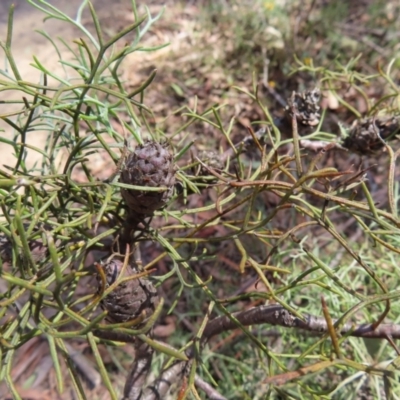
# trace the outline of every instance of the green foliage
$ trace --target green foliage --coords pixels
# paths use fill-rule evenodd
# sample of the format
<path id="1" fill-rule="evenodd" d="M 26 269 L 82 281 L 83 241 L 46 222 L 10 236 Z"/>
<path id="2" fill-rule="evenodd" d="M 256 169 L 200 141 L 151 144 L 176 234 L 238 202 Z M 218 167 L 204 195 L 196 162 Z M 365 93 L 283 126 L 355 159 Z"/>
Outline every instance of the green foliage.
<path id="1" fill-rule="evenodd" d="M 290 36 L 290 24 L 288 15 L 291 5 L 282 6 L 276 1 L 256 0 L 258 1 L 232 1 L 228 7 L 222 2 L 210 2 L 203 7 L 200 19 L 201 29 L 209 30 L 210 40 L 204 45 L 200 39 L 198 51 L 209 54 L 209 63 L 220 65 L 235 75 L 235 79 L 242 79 L 241 73 L 246 72 L 250 73 L 255 69 L 262 70 L 265 56 L 284 49 L 284 40 Z"/>
<path id="2" fill-rule="evenodd" d="M 104 239 L 115 234 L 120 226 L 116 223 L 122 208 L 117 180 L 99 181 L 91 175 L 89 157 L 99 153 L 117 165 L 125 145 L 125 138 L 113 128 L 111 121 L 116 118 L 135 141 L 141 143 L 145 114 L 151 115 L 150 111 L 143 103 L 144 91 L 154 77 L 154 73 L 139 87 L 129 93 L 121 79 L 121 64 L 130 53 L 156 50 L 141 46 L 141 40 L 160 15 L 153 18 L 149 12 L 140 16 L 133 1 L 132 8 L 135 22 L 107 41 L 91 2 L 84 1 L 74 20 L 46 1 L 29 2 L 32 6 L 41 10 L 46 17 L 70 23 L 80 30 L 81 38 L 72 45 L 62 40 L 54 40 L 41 31 L 60 56 L 63 74 L 57 74 L 46 67 L 45 61 L 35 58 L 32 66 L 42 72 L 39 84 L 23 80 L 12 52 L 13 7 L 10 9 L 7 40 L 1 44 L 8 61 L 8 67 L 0 71 L 3 78 L 0 82 L 1 91 L 10 93 L 8 103 L 16 106 L 19 110 L 0 116 L 14 131 L 14 139 L 0 138 L 2 142 L 11 146 L 15 156 L 15 164 L 2 169 L 0 178 L 2 218 L 0 229 L 8 244 L 11 259 L 7 266 L 3 263 L 1 276 L 8 289 L 1 294 L 2 337 L 2 369 L 0 373 L 1 380 L 5 379 L 15 398 L 19 398 L 10 375 L 10 369 L 16 349 L 37 335 L 44 335 L 52 345 L 52 356 L 57 375 L 59 389 L 63 391 L 63 383 L 59 368 L 58 353 L 66 358 L 77 393 L 85 397 L 64 342 L 67 338 L 86 337 L 105 315 L 94 314 L 100 299 L 92 293 L 82 297 L 77 291 L 88 272 L 83 266 L 89 249 L 104 251 Z M 26 138 L 40 131 L 48 133 L 44 149 L 29 145 Z M 95 29 L 95 35 L 91 34 L 80 21 L 84 7 L 89 7 Z M 116 398 L 115 392 L 106 376 L 101 357 L 95 358 L 112 398 Z M 27 161 L 37 152 L 41 161 L 31 166 Z M 98 341 L 87 336 L 95 354 Z M 62 46 L 71 56 L 68 60 L 61 58 Z M 134 33 L 134 39 L 121 44 L 129 33 Z M 76 177 L 77 172 L 84 176 L 79 181 Z M 31 244 L 37 243 L 36 250 Z"/>
<path id="3" fill-rule="evenodd" d="M 19 347 L 41 334 L 48 342 L 60 393 L 65 392 L 60 361 L 63 357 L 78 399 L 87 397 L 67 343 L 78 338 L 87 342 L 95 358 L 103 383 L 114 400 L 121 391 L 99 351 L 101 341 L 95 331 L 140 335 L 158 352 L 152 371 L 158 374 L 164 361 L 186 358 L 182 353 L 145 338 L 144 334 L 164 311 L 178 317 L 177 328 L 169 343 L 180 349 L 196 345 L 209 318 L 260 305 L 277 303 L 302 320 L 309 314 L 337 321 L 332 329 L 318 336 L 295 329 L 245 325 L 210 342 L 197 356 L 197 371 L 207 382 L 217 381 L 220 393 L 231 399 L 263 399 L 356 398 L 360 392 L 375 398 L 395 398 L 400 390 L 398 376 L 399 357 L 391 340 L 363 339 L 339 334 L 344 323 L 400 322 L 398 265 L 400 222 L 398 214 L 399 189 L 395 172 L 399 151 L 386 143 L 387 154 L 379 159 L 387 185 L 383 202 L 376 203 L 375 192 L 366 179 L 367 169 L 342 168 L 343 155 L 329 164 L 327 149 L 314 153 L 300 149 L 301 140 L 337 143 L 337 135 L 323 130 L 323 120 L 312 132 L 301 137 L 294 124 L 289 132 L 280 131 L 255 81 L 251 88 L 236 87 L 263 116 L 250 128 L 266 127 L 266 132 L 249 153 L 241 154 L 233 139 L 234 117 L 227 121 L 222 117 L 223 105 L 209 106 L 203 113 L 188 105 L 181 109 L 182 128 L 168 135 L 149 122 L 154 116 L 145 96 L 156 73 L 150 74 L 139 87 L 129 91 L 121 77 L 121 65 L 129 53 L 157 50 L 143 47 L 142 40 L 159 16 L 140 15 L 133 0 L 132 7 L 135 22 L 107 40 L 91 3 L 84 0 L 74 20 L 44 0 L 28 2 L 49 17 L 70 23 L 79 29 L 82 37 L 73 43 L 59 42 L 42 33 L 60 55 L 63 76 L 46 67 L 45 62 L 34 57 L 33 67 L 41 71 L 40 84 L 22 80 L 12 49 L 13 8 L 9 15 L 7 40 L 1 44 L 9 66 L 1 71 L 0 90 L 11 93 L 9 102 L 18 110 L 0 116 L 14 132 L 14 138 L 0 137 L 14 152 L 15 164 L 0 169 L 1 243 L 1 283 L 5 284 L 0 297 L 0 355 L 2 360 L 0 376 L 16 399 L 21 398 L 10 373 Z M 134 324 L 106 324 L 98 306 L 100 298 L 86 263 L 89 253 L 107 257 L 113 250 L 112 242 L 120 232 L 126 213 L 119 191 L 121 186 L 116 177 L 101 181 L 92 175 L 90 157 L 98 154 L 109 159 L 116 171 L 127 142 L 142 143 L 146 135 L 169 140 L 175 149 L 180 187 L 168 208 L 158 213 L 140 240 L 156 250 L 143 270 L 148 271 L 162 261 L 168 272 L 155 278 L 167 292 L 164 310 L 162 304 L 144 329 L 136 330 Z M 355 59 L 328 69 L 299 61 L 296 72 L 309 74 L 355 118 L 363 116 L 344 94 L 351 89 L 367 101 L 367 115 L 399 115 L 400 92 L 393 76 L 392 64 L 370 76 L 359 72 Z M 200 177 L 200 161 L 188 154 L 197 146 L 189 130 L 196 124 L 216 132 L 216 139 L 226 147 L 223 169 L 217 170 L 203 166 L 207 172 Z M 27 144 L 27 136 L 41 131 L 48 133 L 44 149 Z M 243 56 L 248 48 L 247 24 L 242 25 L 236 49 Z M 88 6 L 96 32 L 93 36 L 81 22 L 82 11 Z M 254 28 L 264 27 L 264 17 L 252 11 L 245 17 Z M 380 97 L 371 100 L 366 89 L 375 83 L 383 87 Z M 192 377 L 188 377 L 189 398 L 197 398 Z M 127 135 L 116 132 L 111 121 L 118 120 Z M 61 58 L 60 46 L 64 46 L 73 59 Z M 243 288 L 242 275 L 248 275 L 253 285 Z M 28 162 L 34 152 L 41 160 L 31 167 Z M 229 259 L 236 267 L 233 273 L 221 258 Z M 190 199 L 199 195 L 203 196 L 199 205 Z M 182 321 L 191 328 L 190 334 L 184 331 Z M 118 351 L 109 350 L 116 360 Z"/>

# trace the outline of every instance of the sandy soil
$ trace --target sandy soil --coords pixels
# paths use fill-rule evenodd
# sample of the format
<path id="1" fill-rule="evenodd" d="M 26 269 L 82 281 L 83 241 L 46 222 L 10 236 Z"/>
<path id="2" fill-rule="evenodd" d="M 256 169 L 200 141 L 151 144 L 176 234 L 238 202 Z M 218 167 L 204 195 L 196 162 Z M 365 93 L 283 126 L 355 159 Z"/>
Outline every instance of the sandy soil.
<path id="1" fill-rule="evenodd" d="M 11 4 L 15 4 L 12 47 L 13 56 L 23 80 L 34 82 L 39 82 L 40 72 L 31 65 L 34 55 L 54 72 L 58 73 L 62 70 L 57 53 L 48 40 L 34 30 L 44 30 L 54 39 L 61 37 L 69 43 L 74 39 L 79 37 L 79 31 L 69 24 L 56 20 L 49 20 L 43 21 L 43 13 L 24 0 L 0 0 L 0 41 L 5 42 L 7 32 L 8 11 Z M 111 8 L 109 0 L 92 0 L 102 25 L 110 35 L 126 25 L 126 21 L 133 18 L 129 11 L 131 2 L 127 0 L 113 0 Z M 52 0 L 51 4 L 59 8 L 73 18 L 83 0 Z M 15 158 L 12 154 L 12 147 L 0 142 L 0 165 L 11 165 L 15 164 Z M 43 132 L 37 132 L 27 138 L 27 144 L 43 147 L 47 134 Z M 4 121 L 0 121 L 0 135 L 7 138 L 12 138 L 13 130 Z M 3 115 L 21 107 L 7 104 L 2 104 L 0 114 Z M 5 100 L 15 99 L 15 92 L 9 91 L 0 93 L 0 101 Z M 92 26 L 89 13 L 86 9 L 81 19 L 87 23 L 89 30 Z M 0 48 L 0 69 L 6 69 L 6 61 L 4 53 Z M 36 151 L 28 155 L 29 164 L 34 163 L 40 156 Z M 1 75 L 0 79 L 5 79 Z"/>

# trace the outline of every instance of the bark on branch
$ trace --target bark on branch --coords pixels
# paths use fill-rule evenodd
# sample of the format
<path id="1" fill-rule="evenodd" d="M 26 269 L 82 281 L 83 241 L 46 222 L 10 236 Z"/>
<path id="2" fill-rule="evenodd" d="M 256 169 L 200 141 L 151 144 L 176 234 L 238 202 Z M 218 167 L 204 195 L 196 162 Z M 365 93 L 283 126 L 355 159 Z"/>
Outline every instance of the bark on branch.
<path id="1" fill-rule="evenodd" d="M 328 331 L 326 320 L 322 317 L 317 317 L 306 313 L 304 321 L 293 315 L 279 304 L 274 305 L 260 306 L 244 311 L 232 314 L 242 325 L 246 326 L 266 323 L 272 325 L 300 329 L 322 334 Z M 355 337 L 374 338 L 386 339 L 388 337 L 395 339 L 400 339 L 400 325 L 392 324 L 380 324 L 375 330 L 372 324 L 359 324 L 345 323 L 340 329 L 340 333 Z M 237 324 L 226 316 L 222 316 L 214 319 L 209 322 L 206 327 L 203 334 L 203 342 L 214 336 L 226 331 L 237 328 Z M 334 325 L 338 320 L 334 320 Z"/>
<path id="2" fill-rule="evenodd" d="M 266 324 L 304 330 L 318 334 L 325 334 L 328 330 L 326 318 L 305 314 L 305 321 L 295 316 L 280 305 L 275 304 L 273 305 L 259 306 L 248 310 L 232 314 L 235 320 L 232 320 L 226 316 L 222 316 L 209 321 L 204 330 L 202 338 L 203 345 L 214 336 L 238 327 L 236 320 L 242 324 L 244 326 Z M 162 398 L 166 395 L 173 383 L 181 382 L 189 371 L 190 362 L 178 361 L 169 368 L 163 371 L 157 380 L 156 380 L 143 391 L 143 396 L 139 399 L 148 400 L 154 400 Z M 380 324 L 375 330 L 372 324 L 357 324 L 345 323 L 340 329 L 340 334 L 347 334 L 354 337 L 374 338 L 387 339 L 400 339 L 400 325 L 392 324 Z M 195 382 L 196 386 L 204 391 L 210 399 L 225 399 L 216 390 L 196 376 Z M 338 320 L 333 320 L 334 325 Z M 190 350 L 186 353 L 190 356 Z"/>

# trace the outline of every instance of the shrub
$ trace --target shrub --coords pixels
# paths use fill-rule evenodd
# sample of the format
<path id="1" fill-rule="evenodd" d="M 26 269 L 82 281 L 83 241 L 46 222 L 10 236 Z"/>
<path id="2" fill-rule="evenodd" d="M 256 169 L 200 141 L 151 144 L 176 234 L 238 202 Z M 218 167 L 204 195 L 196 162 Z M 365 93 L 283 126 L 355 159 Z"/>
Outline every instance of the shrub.
<path id="1" fill-rule="evenodd" d="M 0 114 L 2 120 L 14 131 L 13 139 L 0 138 L 14 152 L 15 164 L 0 169 L 1 241 L 0 347 L 2 362 L 0 374 L 13 398 L 20 398 L 20 388 L 12 376 L 20 348 L 38 338 L 47 344 L 60 395 L 70 384 L 79 399 L 89 397 L 82 375 L 94 386 L 104 385 L 111 398 L 142 399 L 165 398 L 173 385 L 177 398 L 201 398 L 196 389 L 202 389 L 209 398 L 337 398 L 395 396 L 399 389 L 397 373 L 398 351 L 395 340 L 399 338 L 398 273 L 399 234 L 396 138 L 399 132 L 399 92 L 390 67 L 368 76 L 358 71 L 356 60 L 327 69 L 299 62 L 297 71 L 312 76 L 319 88 L 293 93 L 280 116 L 266 106 L 256 81 L 251 88 L 236 87 L 263 116 L 252 124 L 240 141 L 233 140 L 234 117 L 227 121 L 221 116 L 222 105 L 215 105 L 202 112 L 188 106 L 180 110 L 183 125 L 176 132 L 162 132 L 155 123 L 151 105 L 146 104 L 146 94 L 156 74 L 152 72 L 137 88 L 128 88 L 122 77 L 122 66 L 129 53 L 158 50 L 144 47 L 142 40 L 157 19 L 146 8 L 143 16 L 132 0 L 133 23 L 107 40 L 91 2 L 84 2 L 74 20 L 46 1 L 26 0 L 45 15 L 75 25 L 83 37 L 71 44 L 61 41 L 73 59 L 60 58 L 65 75 L 57 74 L 35 57 L 33 67 L 41 70 L 40 84 L 23 80 L 12 52 L 13 7 L 9 15 L 7 40 L 1 44 L 9 66 L 1 71 L 0 87 L 17 111 Z M 320 107 L 321 92 L 325 99 L 334 99 L 346 119 L 341 126 L 341 135 L 324 131 L 328 112 Z M 208 136 L 197 141 L 190 129 L 196 125 L 212 131 L 219 148 L 200 152 L 199 143 L 208 144 Z M 166 343 L 157 340 L 157 322 L 167 323 L 166 314 L 174 316 L 175 331 Z M 86 356 L 94 360 L 98 376 L 85 374 L 85 357 L 76 354 L 75 345 L 84 342 L 91 350 Z M 43 130 L 48 135 L 45 148 L 33 147 L 26 139 Z M 99 178 L 94 168 L 97 157 L 108 160 L 110 176 Z M 95 30 L 94 36 L 81 22 L 81 13 L 87 4 Z M 356 91 L 366 102 L 365 112 L 360 112 L 346 95 Z M 135 351 L 134 362 L 116 350 L 123 344 Z M 374 156 L 377 166 L 355 163 L 354 151 L 363 155 L 365 164 Z M 369 96 L 368 87 L 380 84 L 380 96 Z M 42 33 L 59 54 L 61 44 Z M 35 152 L 40 161 L 31 166 L 28 160 Z M 278 326 L 267 330 L 265 324 Z"/>

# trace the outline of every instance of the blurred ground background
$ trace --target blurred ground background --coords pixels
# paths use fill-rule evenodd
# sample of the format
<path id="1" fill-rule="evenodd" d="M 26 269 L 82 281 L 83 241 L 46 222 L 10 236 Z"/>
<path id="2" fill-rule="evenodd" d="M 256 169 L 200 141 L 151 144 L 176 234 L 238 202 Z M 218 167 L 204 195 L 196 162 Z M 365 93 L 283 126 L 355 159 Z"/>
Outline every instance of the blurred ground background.
<path id="1" fill-rule="evenodd" d="M 170 43 L 167 47 L 152 53 L 136 53 L 125 63 L 125 78 L 129 86 L 138 86 L 156 68 L 156 79 L 147 91 L 146 102 L 153 110 L 159 128 L 171 134 L 182 125 L 182 117 L 174 114 L 179 108 L 196 104 L 199 112 L 215 103 L 232 105 L 225 118 L 236 117 L 236 138 L 245 135 L 245 126 L 261 117 L 259 110 L 249 104 L 249 100 L 232 88 L 233 84 L 248 89 L 254 76 L 271 111 L 279 115 L 291 90 L 315 87 L 317 77 L 307 74 L 289 75 L 293 67 L 295 54 L 301 61 L 312 62 L 317 66 L 333 67 L 337 59 L 345 63 L 362 53 L 358 68 L 361 72 L 374 73 L 378 64 L 384 66 L 400 53 L 399 36 L 399 5 L 397 1 L 366 0 L 345 2 L 316 0 L 303 2 L 292 0 L 222 1 L 146 1 L 153 16 L 165 8 L 164 14 L 145 37 L 144 43 L 149 46 Z M 23 77 L 30 80 L 39 79 L 39 73 L 29 65 L 33 55 L 56 71 L 61 71 L 57 53 L 44 37 L 33 31 L 44 29 L 55 39 L 60 36 L 68 42 L 78 38 L 71 25 L 52 20 L 43 22 L 43 15 L 24 0 L 3 0 L 0 4 L 0 37 L 5 37 L 7 25 L 7 11 L 11 3 L 15 3 L 15 18 L 13 40 L 13 53 Z M 129 0 L 117 0 L 112 3 L 102 0 L 93 0 L 103 28 L 111 36 L 133 21 Z M 334 99 L 326 97 L 324 106 L 333 111 L 326 120 L 327 129 L 338 134 L 338 121 L 351 123 L 354 117 Z M 343 87 L 344 97 L 364 115 L 367 111 L 365 100 L 353 90 Z M 56 0 L 51 3 L 74 16 L 80 4 L 79 0 L 64 1 Z M 213 141 L 212 133 L 197 124 L 192 129 L 194 135 Z M 383 88 L 377 84 L 368 90 L 369 97 L 380 97 Z M 4 164 L 13 161 L 5 145 L 0 144 Z M 93 27 L 87 10 L 82 16 L 89 30 Z M 38 143 L 45 138 L 37 134 L 27 140 L 31 143 Z M 0 99 L 6 99 L 9 94 L 1 92 Z M 398 59 L 394 65 L 394 72 L 399 65 Z M 12 133 L 5 127 L 7 136 Z M 141 12 L 144 4 L 139 4 Z"/>

